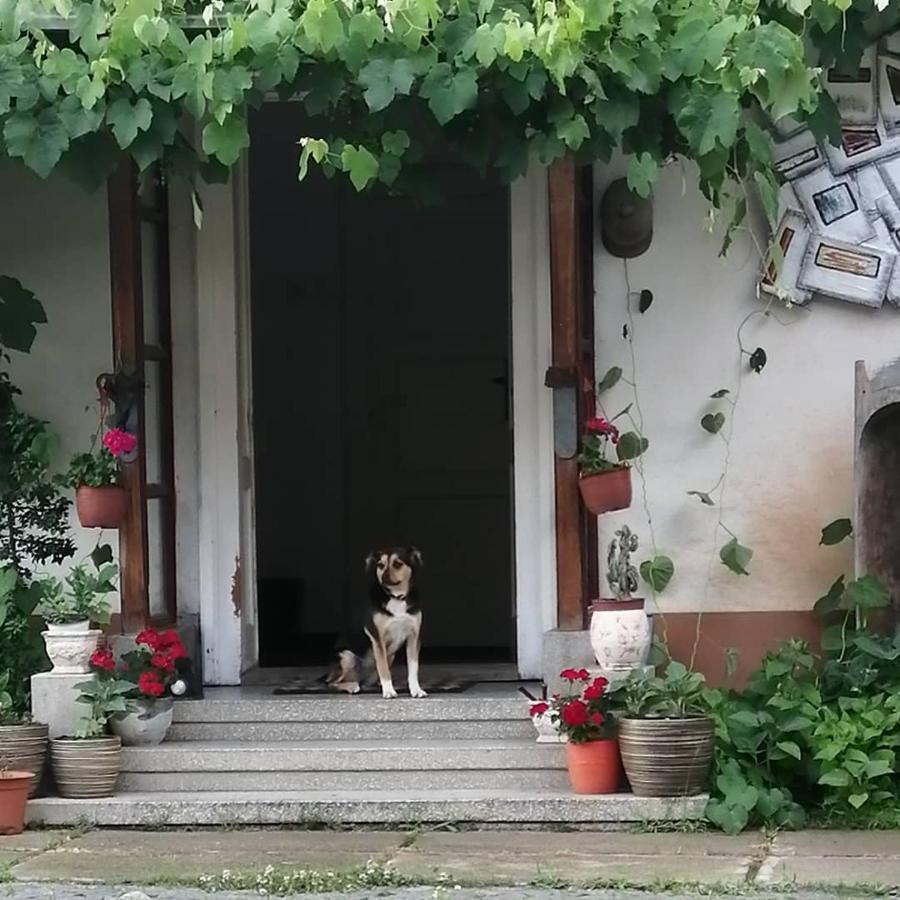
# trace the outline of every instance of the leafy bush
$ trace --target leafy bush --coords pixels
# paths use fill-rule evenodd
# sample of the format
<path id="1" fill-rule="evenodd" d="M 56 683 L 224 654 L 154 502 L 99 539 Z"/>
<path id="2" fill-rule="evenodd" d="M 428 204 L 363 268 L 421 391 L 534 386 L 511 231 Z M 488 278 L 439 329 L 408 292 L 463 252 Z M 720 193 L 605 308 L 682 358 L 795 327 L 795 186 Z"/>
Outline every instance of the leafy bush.
<path id="1" fill-rule="evenodd" d="M 35 611 L 50 624 L 65 624 L 86 619 L 95 623 L 105 623 L 109 621 L 109 603 L 105 597 L 115 589 L 115 578 L 118 571 L 114 563 L 97 566 L 93 572 L 83 563 L 72 567 L 63 582 L 50 576 L 38 580 L 42 590 L 42 597 Z"/>
<path id="2" fill-rule="evenodd" d="M 680 662 L 670 661 L 662 676 L 651 675 L 636 669 L 611 695 L 615 705 L 622 709 L 628 717 L 658 717 L 681 718 L 698 715 L 705 715 L 718 698 L 718 692 L 707 689 L 703 675 L 689 670 Z"/>

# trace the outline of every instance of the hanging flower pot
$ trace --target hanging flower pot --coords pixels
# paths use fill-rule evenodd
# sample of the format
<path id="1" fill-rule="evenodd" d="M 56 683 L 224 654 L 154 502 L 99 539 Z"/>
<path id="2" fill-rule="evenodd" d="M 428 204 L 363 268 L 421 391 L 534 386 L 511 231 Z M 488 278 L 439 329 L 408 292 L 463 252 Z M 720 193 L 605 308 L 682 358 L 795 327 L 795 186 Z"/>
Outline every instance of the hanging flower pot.
<path id="1" fill-rule="evenodd" d="M 591 474 L 582 475 L 579 481 L 579 488 L 583 502 L 588 511 L 595 515 L 629 508 L 632 500 L 631 468 L 627 465 Z"/>
<path id="2" fill-rule="evenodd" d="M 76 490 L 76 510 L 80 524 L 87 528 L 98 528 L 115 529 L 119 527 L 124 519 L 127 507 L 127 495 L 125 489 L 117 485 L 106 485 L 99 487 L 80 485 Z"/>
<path id="3" fill-rule="evenodd" d="M 566 763 L 570 782 L 573 792 L 579 794 L 610 794 L 618 791 L 622 780 L 622 766 L 619 752 L 618 743 L 614 738 L 577 743 L 570 741 L 566 744 Z"/>
<path id="4" fill-rule="evenodd" d="M 8 770 L 0 772 L 0 835 L 12 835 L 21 833 L 24 829 L 25 810 L 32 781 L 32 772 Z"/>

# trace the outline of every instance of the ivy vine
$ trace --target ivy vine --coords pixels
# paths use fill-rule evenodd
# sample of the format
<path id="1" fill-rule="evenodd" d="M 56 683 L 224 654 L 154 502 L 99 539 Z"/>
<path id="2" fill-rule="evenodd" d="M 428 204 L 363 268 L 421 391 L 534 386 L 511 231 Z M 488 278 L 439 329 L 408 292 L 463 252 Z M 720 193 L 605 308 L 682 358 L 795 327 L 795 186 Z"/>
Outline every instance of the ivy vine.
<path id="1" fill-rule="evenodd" d="M 629 154 L 628 184 L 641 195 L 650 192 L 660 165 L 675 155 L 697 161 L 701 188 L 715 205 L 733 202 L 738 220 L 746 207 L 743 187 L 730 195 L 732 179 L 759 187 L 764 203 L 773 213 L 777 189 L 767 137 L 758 117 L 797 116 L 823 136 L 835 121 L 814 64 L 853 63 L 884 16 L 871 0 L 449 0 L 213 0 L 197 3 L 172 0 L 0 0 L 0 152 L 20 160 L 43 177 L 59 167 L 91 183 L 100 183 L 125 150 L 143 170 L 158 160 L 176 172 L 218 179 L 249 144 L 248 111 L 272 95 L 301 100 L 311 120 L 298 118 L 299 175 L 312 163 L 346 174 L 360 191 L 378 181 L 398 189 L 415 180 L 425 151 L 444 144 L 480 170 L 496 170 L 508 181 L 523 173 L 533 158 L 544 165 L 570 153 L 581 161 L 608 160 L 616 148 Z M 807 57 L 806 39 L 818 58 Z"/>

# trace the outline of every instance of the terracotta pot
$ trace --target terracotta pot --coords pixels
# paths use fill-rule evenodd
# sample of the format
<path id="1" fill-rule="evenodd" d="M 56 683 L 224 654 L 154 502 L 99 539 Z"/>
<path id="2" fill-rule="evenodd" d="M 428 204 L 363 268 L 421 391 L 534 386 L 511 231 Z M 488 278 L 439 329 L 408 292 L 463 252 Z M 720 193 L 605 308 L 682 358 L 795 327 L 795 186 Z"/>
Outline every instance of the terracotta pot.
<path id="1" fill-rule="evenodd" d="M 80 523 L 84 527 L 116 529 L 122 524 L 127 508 L 127 494 L 123 487 L 115 485 L 96 487 L 81 485 L 76 490 L 75 500 L 77 513 Z"/>
<path id="2" fill-rule="evenodd" d="M 59 674 L 86 674 L 90 672 L 89 660 L 91 655 L 97 648 L 102 632 L 98 629 L 91 629 L 89 621 L 85 620 L 74 623 L 58 624 L 48 624 L 47 630 L 42 632 L 48 657 L 53 665 L 53 671 Z"/>
<path id="3" fill-rule="evenodd" d="M 83 739 L 66 737 L 52 739 L 50 746 L 51 764 L 60 796 L 66 798 L 96 798 L 112 796 L 120 773 L 122 756 L 121 741 L 117 735 Z"/>
<path id="4" fill-rule="evenodd" d="M 0 771 L 6 769 L 31 772 L 31 782 L 29 796 L 34 796 L 38 788 L 43 772 L 46 760 L 48 744 L 48 726 L 41 724 L 23 724 L 19 725 L 0 725 Z"/>
<path id="5" fill-rule="evenodd" d="M 24 829 L 25 810 L 32 778 L 31 772 L 10 770 L 0 772 L 0 835 L 12 835 L 21 833 Z"/>
<path id="6" fill-rule="evenodd" d="M 123 718 L 113 719 L 110 723 L 111 731 L 120 737 L 124 746 L 155 746 L 163 741 L 172 723 L 174 708 L 173 700 L 169 698 L 132 700 L 130 710 Z"/>
<path id="7" fill-rule="evenodd" d="M 579 480 L 579 488 L 584 505 L 594 516 L 612 511 L 630 508 L 632 499 L 631 469 L 628 465 L 610 470 L 583 476 Z"/>
<path id="8" fill-rule="evenodd" d="M 628 601 L 602 600 L 591 603 L 590 639 L 593 652 L 599 665 L 605 672 L 625 674 L 641 666 L 645 665 L 651 648 L 653 632 L 651 619 L 646 613 L 644 599 L 635 599 Z"/>
<path id="9" fill-rule="evenodd" d="M 683 718 L 632 718 L 624 717 L 619 720 L 619 741 L 623 764 L 633 792 L 636 796 L 651 797 L 679 797 L 700 794 L 707 788 L 713 754 L 714 730 L 712 719 L 704 716 Z"/>
<path id="10" fill-rule="evenodd" d="M 581 794 L 606 794 L 618 792 L 622 778 L 622 765 L 617 741 L 612 739 L 577 743 L 569 741 L 566 745 L 566 762 L 571 786 L 574 793 Z"/>

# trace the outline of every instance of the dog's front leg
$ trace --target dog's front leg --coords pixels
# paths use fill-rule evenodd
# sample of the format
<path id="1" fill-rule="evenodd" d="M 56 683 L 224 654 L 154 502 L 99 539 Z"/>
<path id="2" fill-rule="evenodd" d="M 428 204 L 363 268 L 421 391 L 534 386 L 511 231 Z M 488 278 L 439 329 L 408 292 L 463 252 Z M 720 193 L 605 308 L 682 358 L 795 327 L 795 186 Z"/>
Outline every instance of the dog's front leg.
<path id="1" fill-rule="evenodd" d="M 388 699 L 397 698 L 398 695 L 392 683 L 392 678 L 386 650 L 382 642 L 378 636 L 369 635 L 372 645 L 376 668 L 381 685 L 383 698 Z"/>
<path id="2" fill-rule="evenodd" d="M 419 680 L 419 655 L 421 643 L 421 620 L 414 634 L 410 635 L 407 641 L 406 646 L 408 677 L 408 684 L 411 697 L 416 698 L 425 698 L 427 694 L 420 685 Z"/>

